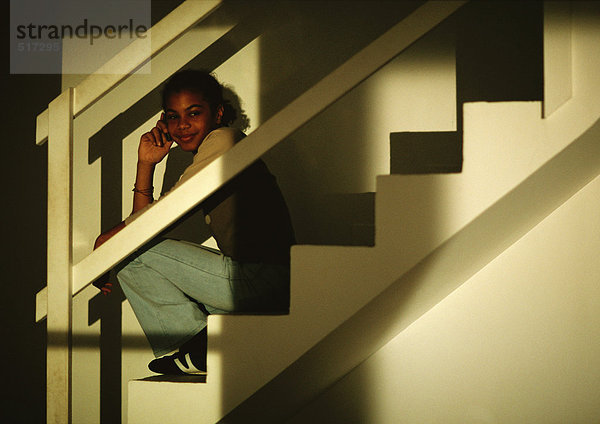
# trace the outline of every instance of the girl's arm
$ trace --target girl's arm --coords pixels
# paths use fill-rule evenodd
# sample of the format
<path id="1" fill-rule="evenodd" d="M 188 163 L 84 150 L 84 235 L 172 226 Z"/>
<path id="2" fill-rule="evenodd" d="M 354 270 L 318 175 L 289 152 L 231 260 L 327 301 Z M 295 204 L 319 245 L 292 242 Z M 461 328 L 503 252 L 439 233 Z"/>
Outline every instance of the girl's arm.
<path id="1" fill-rule="evenodd" d="M 161 119 L 151 131 L 142 135 L 138 149 L 138 156 L 136 178 L 134 189 L 133 209 L 132 214 L 153 202 L 153 180 L 155 167 L 168 153 L 173 141 L 166 140 L 167 128 L 163 121 L 165 114 L 161 114 Z M 125 222 L 123 221 L 114 227 L 98 236 L 94 244 L 94 250 L 111 238 L 126 226 Z M 112 284 L 107 281 L 108 272 L 97 280 L 94 285 L 100 288 L 104 295 L 110 294 Z"/>
<path id="2" fill-rule="evenodd" d="M 167 140 L 167 127 L 163 120 L 164 118 L 164 112 L 156 126 L 149 132 L 142 135 L 138 149 L 138 156 L 136 178 L 134 188 L 133 208 L 132 213 L 139 211 L 154 201 L 153 194 L 153 183 L 154 171 L 157 164 L 162 161 L 168 153 L 173 141 Z"/>
<path id="3" fill-rule="evenodd" d="M 94 244 L 94 250 L 96 249 L 117 233 L 123 228 L 125 227 L 125 223 L 123 220 L 122 222 L 118 224 L 114 227 L 98 236 Z"/>

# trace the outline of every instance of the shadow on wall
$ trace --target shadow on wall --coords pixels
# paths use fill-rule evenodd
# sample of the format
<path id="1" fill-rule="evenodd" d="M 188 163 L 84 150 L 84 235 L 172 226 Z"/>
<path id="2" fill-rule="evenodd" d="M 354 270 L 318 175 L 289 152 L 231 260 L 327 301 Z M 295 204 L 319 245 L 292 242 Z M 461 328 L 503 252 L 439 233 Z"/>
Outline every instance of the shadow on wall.
<path id="1" fill-rule="evenodd" d="M 6 289 L 1 308 L 3 323 L 0 338 L 3 342 L 2 362 L 8 365 L 3 374 L 10 387 L 3 391 L 1 405 L 2 422 L 36 423 L 45 421 L 46 351 L 46 321 L 35 323 L 36 293 L 46 285 L 47 169 L 47 147 L 35 145 L 36 116 L 47 107 L 47 102 L 60 94 L 60 75 L 9 75 L 7 59 L 3 79 L 4 84 L 3 122 L 7 123 L 6 129 L 11 148 L 3 161 L 3 170 L 7 183 L 4 190 L 3 235 L 9 243 L 4 250 L 2 266 Z M 4 58 L 8 58 L 9 43 L 4 43 Z M 8 2 L 3 2 L 6 7 L 4 16 L 10 16 Z"/>

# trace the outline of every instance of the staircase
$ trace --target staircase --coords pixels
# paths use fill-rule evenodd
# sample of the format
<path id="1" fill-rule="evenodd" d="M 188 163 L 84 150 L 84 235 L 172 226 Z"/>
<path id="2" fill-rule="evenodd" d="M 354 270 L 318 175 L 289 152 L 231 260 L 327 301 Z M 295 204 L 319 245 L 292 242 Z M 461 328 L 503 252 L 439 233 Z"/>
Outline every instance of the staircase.
<path id="1" fill-rule="evenodd" d="M 292 249 L 292 312 L 287 317 L 209 317 L 209 328 L 216 333 L 209 344 L 209 369 L 219 369 L 217 376 L 208 375 L 207 385 L 145 379 L 129 382 L 129 422 L 159 422 L 173 415 L 162 414 L 161 399 L 168 399 L 195 422 L 284 422 L 292 417 L 291 422 L 401 422 L 402 410 L 392 405 L 400 400 L 392 396 L 386 407 L 399 413 L 395 416 L 376 415 L 358 393 L 378 392 L 369 375 L 380 356 L 392 373 L 398 367 L 408 346 L 402 339 L 403 332 L 435 311 L 436 305 L 452 302 L 454 293 L 483 270 L 492 267 L 498 257 L 536 227 L 544 227 L 554 211 L 569 202 L 597 201 L 600 197 L 597 177 L 600 172 L 600 125 L 590 118 L 573 123 L 587 94 L 572 99 L 546 120 L 541 117 L 541 102 L 466 103 L 464 109 L 464 165 L 461 174 L 379 176 L 376 195 L 376 236 L 375 247 L 297 246 Z M 424 407 L 422 397 L 411 403 L 409 390 L 399 382 L 391 383 L 380 370 L 374 378 L 410 398 L 401 405 L 414 408 L 414 416 L 405 422 L 419 422 L 425 414 L 414 405 Z M 597 318 L 585 328 L 597 335 Z M 295 357 L 299 358 L 288 367 L 284 358 Z M 443 419 L 448 409 L 431 416 Z M 585 249 L 599 246 L 590 239 Z M 246 399 L 237 408 L 227 412 L 242 399 Z M 435 339 L 435 330 L 424 328 Z M 463 422 L 464 414 L 451 422 Z M 264 351 L 269 351 L 269 361 L 264 360 Z M 426 396 L 426 388 L 421 388 L 420 396 Z"/>
<path id="2" fill-rule="evenodd" d="M 444 422 L 473 422 L 478 417 L 497 416 L 493 406 L 483 411 L 475 407 L 453 417 L 448 412 L 449 404 L 440 401 L 438 415 L 422 412 L 429 392 L 424 386 L 413 399 L 407 385 L 426 376 L 426 365 L 445 363 L 438 357 L 426 363 L 428 349 L 418 350 L 411 359 L 421 374 L 411 374 L 393 362 L 403 363 L 403 352 L 411 352 L 411 340 L 436 351 L 441 344 L 437 329 L 453 317 L 452 304 L 467 315 L 477 297 L 462 295 L 470 290 L 486 294 L 485 271 L 495 267 L 513 270 L 515 265 L 503 258 L 516 251 L 534 260 L 527 241 L 537 233 L 554 235 L 561 223 L 595 216 L 584 207 L 591 202 L 591 211 L 598 210 L 600 162 L 599 126 L 600 106 L 598 49 L 600 32 L 585 22 L 599 10 L 595 6 L 574 5 L 568 33 L 571 43 L 559 37 L 556 46 L 570 45 L 569 55 L 546 44 L 545 68 L 557 67 L 572 56 L 572 73 L 545 86 L 544 101 L 480 103 L 466 103 L 462 111 L 463 153 L 462 173 L 378 176 L 375 203 L 375 242 L 373 247 L 299 245 L 292 248 L 292 306 L 289 316 L 210 316 L 209 325 L 208 376 L 205 383 L 194 378 L 136 378 L 128 383 L 127 423 L 177 422 L 380 422 L 423 422 L 423 417 L 451 417 Z M 583 252 L 598 251 L 598 222 L 585 226 Z M 598 319 L 586 314 L 587 320 L 577 320 L 581 333 L 590 338 L 599 336 Z M 597 277 L 600 271 L 590 267 L 593 278 L 581 292 L 598 299 Z M 581 395 L 582 413 L 600 415 L 590 399 Z M 403 402 L 376 391 L 379 381 L 392 393 L 401 393 Z M 600 369 L 594 356 L 585 351 L 589 362 L 582 370 Z M 511 309 L 488 298 L 488 308 L 502 308 L 500 317 Z M 479 374 L 473 373 L 463 386 L 478 387 Z M 545 301 L 542 296 L 534 305 L 543 314 Z M 400 421 L 402 412 L 396 404 L 413 414 Z M 497 341 L 492 337 L 480 342 L 489 347 Z M 439 395 L 453 398 L 443 385 Z M 400 383 L 390 383 L 388 375 L 398 376 Z M 574 87 L 571 94 L 565 97 L 565 85 Z M 475 395 L 467 390 L 462 396 L 469 399 Z M 466 356 L 454 360 L 462 367 Z M 384 363 L 388 370 L 372 371 Z M 562 315 L 568 318 L 576 303 Z M 543 31 L 555 34 L 556 28 L 548 27 Z M 286 117 L 301 109 L 302 101 Z M 466 344 L 475 342 L 457 335 Z M 539 417 L 532 411 L 530 422 Z M 561 380 L 548 378 L 553 385 Z M 549 331 L 540 324 L 539 331 Z"/>

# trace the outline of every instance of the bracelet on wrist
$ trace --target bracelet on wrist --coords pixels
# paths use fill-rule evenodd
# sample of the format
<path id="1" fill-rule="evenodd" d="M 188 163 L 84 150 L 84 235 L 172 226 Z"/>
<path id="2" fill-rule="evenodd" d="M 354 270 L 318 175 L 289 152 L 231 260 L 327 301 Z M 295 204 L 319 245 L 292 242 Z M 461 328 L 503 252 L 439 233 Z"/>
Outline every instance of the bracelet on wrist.
<path id="1" fill-rule="evenodd" d="M 138 193 L 145 196 L 150 198 L 153 199 L 153 195 L 154 189 L 155 188 L 151 187 L 144 189 L 138 189 L 134 184 L 134 187 L 132 191 L 135 193 Z"/>

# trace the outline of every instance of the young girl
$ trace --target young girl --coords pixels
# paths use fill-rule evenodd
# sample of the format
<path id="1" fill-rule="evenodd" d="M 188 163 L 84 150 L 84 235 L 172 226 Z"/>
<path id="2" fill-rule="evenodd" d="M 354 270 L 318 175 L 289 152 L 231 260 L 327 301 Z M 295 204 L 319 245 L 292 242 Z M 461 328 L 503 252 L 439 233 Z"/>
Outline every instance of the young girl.
<path id="1" fill-rule="evenodd" d="M 258 160 L 220 188 L 201 204 L 205 219 L 220 251 L 182 241 L 166 239 L 154 241 L 131 256 L 120 267 L 117 278 L 139 321 L 157 358 L 148 364 L 151 371 L 164 374 L 197 374 L 206 372 L 206 329 L 207 315 L 237 312 L 287 312 L 289 308 L 289 274 L 290 248 L 294 241 L 294 235 L 287 207 L 275 180 L 262 160 Z M 132 214 L 125 221 L 97 238 L 95 249 L 131 222 L 153 204 L 153 176 L 155 167 L 167 154 L 174 141 L 181 149 L 194 155 L 193 162 L 184 172 L 174 189 L 246 136 L 240 131 L 227 126 L 235 119 L 235 112 L 223 99 L 221 85 L 208 72 L 187 70 L 177 73 L 166 84 L 163 91 L 163 114 L 153 129 L 140 138 Z M 110 283 L 101 287 L 105 295 L 111 291 Z"/>

